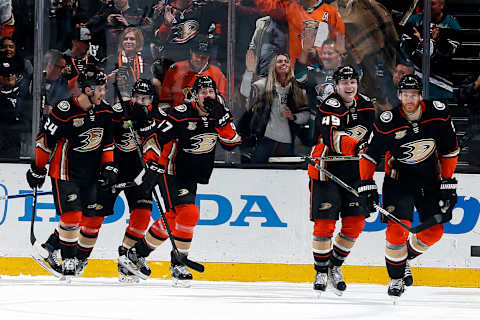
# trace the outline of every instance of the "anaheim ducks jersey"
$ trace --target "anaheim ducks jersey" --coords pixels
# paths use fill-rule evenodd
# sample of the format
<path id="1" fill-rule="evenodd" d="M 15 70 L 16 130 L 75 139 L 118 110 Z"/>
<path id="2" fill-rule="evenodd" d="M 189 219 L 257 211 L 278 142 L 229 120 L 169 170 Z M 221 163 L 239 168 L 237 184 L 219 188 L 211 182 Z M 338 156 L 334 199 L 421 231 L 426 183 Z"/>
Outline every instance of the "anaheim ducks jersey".
<path id="1" fill-rule="evenodd" d="M 62 180 L 87 182 L 96 180 L 97 172 L 103 162 L 113 161 L 112 108 L 104 101 L 87 111 L 81 109 L 76 96 L 60 101 L 54 106 L 37 138 L 36 147 L 36 158 L 35 163 L 38 168 L 43 168 L 49 163 L 49 175 L 53 178 Z"/>
<path id="2" fill-rule="evenodd" d="M 194 103 L 187 103 L 168 109 L 159 123 L 155 132 L 144 139 L 143 148 L 146 161 L 155 161 L 165 166 L 167 174 L 174 175 L 198 183 L 207 184 L 213 171 L 215 151 L 218 140 L 225 149 L 232 149 L 241 143 L 241 139 L 236 130 L 229 110 L 225 106 L 225 113 L 222 119 L 227 119 L 226 124 L 220 127 L 216 126 L 213 118 L 206 116 L 200 116 Z"/>
<path id="3" fill-rule="evenodd" d="M 445 177 L 451 177 L 456 165 L 459 149 L 453 124 L 447 107 L 441 101 L 421 101 L 422 115 L 418 121 L 408 121 L 401 107 L 381 113 L 374 126 L 366 152 L 362 156 L 360 167 L 362 178 L 374 175 L 370 167 L 377 165 L 384 155 L 385 157 L 385 174 L 401 182 L 414 183 L 431 183 L 440 179 L 440 174 Z"/>
<path id="4" fill-rule="evenodd" d="M 175 17 L 173 25 L 169 26 L 163 22 L 155 32 L 156 40 L 159 40 L 161 45 L 161 53 L 162 57 L 173 61 L 179 61 L 188 59 L 189 55 L 190 42 L 199 34 L 217 36 L 221 34 L 220 25 L 226 25 L 227 19 L 227 9 L 225 5 L 217 2 L 203 1 L 191 1 L 183 8 L 178 7 L 176 1 L 169 3 L 173 10 Z"/>
<path id="5" fill-rule="evenodd" d="M 315 122 L 315 127 L 314 140 L 316 144 L 311 149 L 311 156 L 319 157 L 345 155 L 354 156 L 357 143 L 361 140 L 367 138 L 371 131 L 375 118 L 375 108 L 367 97 L 359 94 L 355 97 L 354 104 L 350 107 L 345 106 L 343 100 L 336 92 L 327 97 L 320 107 Z M 323 168 L 346 181 L 351 182 L 359 179 L 358 161 L 349 161 L 329 162 L 318 160 L 317 163 Z M 329 179 L 310 164 L 308 170 L 310 178 L 325 181 Z"/>

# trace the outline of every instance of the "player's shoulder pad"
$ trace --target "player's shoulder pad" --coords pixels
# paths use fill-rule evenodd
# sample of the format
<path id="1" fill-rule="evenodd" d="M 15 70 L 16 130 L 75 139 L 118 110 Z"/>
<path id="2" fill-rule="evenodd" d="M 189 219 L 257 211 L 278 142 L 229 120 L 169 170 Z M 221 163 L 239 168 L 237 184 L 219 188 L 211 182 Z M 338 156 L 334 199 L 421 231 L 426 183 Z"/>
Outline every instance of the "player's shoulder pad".
<path id="1" fill-rule="evenodd" d="M 347 110 L 344 104 L 338 96 L 334 93 L 327 97 L 320 107 L 320 111 L 337 114 L 340 115 L 344 114 Z"/>
<path id="2" fill-rule="evenodd" d="M 356 94 L 358 95 L 359 101 L 363 100 L 367 102 L 371 102 L 371 99 L 367 96 L 361 93 Z"/>
<path id="3" fill-rule="evenodd" d="M 119 102 L 116 103 L 111 106 L 111 107 L 114 113 L 123 113 L 124 110 L 122 104 Z"/>
<path id="4" fill-rule="evenodd" d="M 434 101 L 425 101 L 427 108 L 431 113 L 437 117 L 447 118 L 450 114 L 450 113 L 449 109 L 446 104 L 442 102 L 437 100 L 432 100 Z"/>
<path id="5" fill-rule="evenodd" d="M 68 100 L 61 100 L 54 107 L 56 111 L 60 111 L 60 113 L 65 113 L 69 112 L 72 108 L 72 102 Z"/>
<path id="6" fill-rule="evenodd" d="M 182 119 L 190 117 L 192 115 L 192 111 L 193 107 L 186 103 L 185 104 L 181 104 L 174 107 L 168 109 L 166 113 L 171 117 L 172 117 L 177 120 L 182 120 Z"/>
<path id="7" fill-rule="evenodd" d="M 399 112 L 398 108 L 395 109 L 383 111 L 378 117 L 375 121 L 375 123 L 378 129 L 383 132 L 388 132 L 395 131 L 395 129 L 403 126 L 403 123 L 401 119 L 403 119 L 403 118 Z"/>

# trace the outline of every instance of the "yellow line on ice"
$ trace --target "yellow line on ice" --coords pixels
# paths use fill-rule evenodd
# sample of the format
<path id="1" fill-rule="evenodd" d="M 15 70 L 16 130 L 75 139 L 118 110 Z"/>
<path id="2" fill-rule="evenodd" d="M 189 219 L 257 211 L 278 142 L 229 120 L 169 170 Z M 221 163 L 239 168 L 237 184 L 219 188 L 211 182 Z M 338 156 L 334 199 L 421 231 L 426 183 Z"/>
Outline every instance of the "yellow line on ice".
<path id="1" fill-rule="evenodd" d="M 205 273 L 192 272 L 195 280 L 223 281 L 240 281 L 251 282 L 262 281 L 305 282 L 312 282 L 315 274 L 312 265 L 263 264 L 251 263 L 202 263 L 205 267 Z M 480 269 L 456 268 L 434 268 L 412 267 L 415 285 L 428 286 L 473 287 L 480 287 Z M 347 283 L 365 283 L 384 284 L 388 283 L 388 277 L 385 267 L 375 266 L 344 266 L 342 269 Z M 49 275 L 46 271 L 30 258 L 0 257 L 0 274 L 13 276 L 22 275 Z M 103 260 L 91 259 L 83 277 L 118 277 L 116 260 Z M 170 278 L 169 263 L 164 261 L 149 261 L 153 278 Z"/>

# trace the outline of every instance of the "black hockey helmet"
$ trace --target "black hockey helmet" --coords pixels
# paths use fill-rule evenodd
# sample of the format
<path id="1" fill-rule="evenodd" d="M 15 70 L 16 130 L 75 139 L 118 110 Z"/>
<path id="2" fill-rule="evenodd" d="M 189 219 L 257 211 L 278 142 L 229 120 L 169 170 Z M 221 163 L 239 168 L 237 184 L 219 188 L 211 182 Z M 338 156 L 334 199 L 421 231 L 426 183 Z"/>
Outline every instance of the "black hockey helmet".
<path id="1" fill-rule="evenodd" d="M 89 65 L 88 65 L 86 69 L 78 75 L 78 83 L 79 87 L 83 89 L 87 87 L 89 87 L 93 88 L 96 86 L 100 86 L 106 84 L 106 76 L 102 71 L 98 70 L 95 66 Z"/>
<path id="2" fill-rule="evenodd" d="M 151 81 L 147 79 L 140 79 L 135 82 L 135 83 L 132 89 L 132 96 L 136 93 L 150 96 L 154 96 L 155 92 L 155 89 Z"/>
<path id="3" fill-rule="evenodd" d="M 407 90 L 409 89 L 416 90 L 422 93 L 423 87 L 421 79 L 416 75 L 412 74 L 408 74 L 403 76 L 399 82 L 398 87 L 399 94 L 402 90 Z"/>
<path id="4" fill-rule="evenodd" d="M 358 82 L 360 78 L 358 73 L 353 66 L 349 65 L 345 65 L 337 68 L 333 75 L 333 79 L 337 85 L 340 80 L 354 79 L 358 80 L 356 81 Z"/>
<path id="5" fill-rule="evenodd" d="M 213 88 L 215 91 L 216 93 L 217 89 L 216 84 L 214 80 L 209 76 L 198 76 L 193 85 L 192 90 L 195 93 L 193 94 L 198 94 L 199 89 L 204 88 Z"/>

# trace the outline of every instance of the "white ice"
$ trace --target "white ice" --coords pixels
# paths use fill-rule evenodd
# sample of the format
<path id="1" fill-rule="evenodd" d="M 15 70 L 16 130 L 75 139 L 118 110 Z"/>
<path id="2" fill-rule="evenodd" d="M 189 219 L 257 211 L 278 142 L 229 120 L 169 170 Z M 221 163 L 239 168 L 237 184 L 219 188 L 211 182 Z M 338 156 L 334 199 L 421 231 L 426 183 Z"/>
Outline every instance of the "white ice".
<path id="1" fill-rule="evenodd" d="M 84 278 L 74 279 L 70 285 L 50 277 L 33 277 L 27 276 L 15 277 L 3 276 L 0 280 L 0 320 L 122 320 L 163 319 L 170 320 L 223 319 L 261 320 L 333 319 L 399 319 L 403 320 L 420 319 L 480 319 L 480 288 L 410 287 L 395 306 L 386 294 L 386 287 L 378 285 L 350 284 L 341 298 L 328 291 L 320 297 L 316 297 L 309 283 L 296 284 L 275 282 L 261 283 L 193 281 L 191 288 L 172 288 L 170 280 L 150 279 L 139 284 L 131 285 L 119 284 L 117 280 L 112 278 Z"/>

